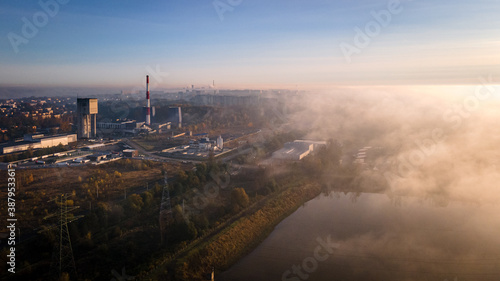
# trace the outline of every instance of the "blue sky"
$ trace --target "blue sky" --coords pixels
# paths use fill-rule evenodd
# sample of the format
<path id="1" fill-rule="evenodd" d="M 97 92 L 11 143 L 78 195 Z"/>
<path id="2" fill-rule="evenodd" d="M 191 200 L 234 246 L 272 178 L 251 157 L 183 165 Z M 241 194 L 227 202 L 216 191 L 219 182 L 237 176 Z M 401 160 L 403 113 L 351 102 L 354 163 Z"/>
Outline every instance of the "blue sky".
<path id="1" fill-rule="evenodd" d="M 131 0 L 87 1 L 70 0 L 67 4 L 59 4 L 59 11 L 46 22 L 26 44 L 19 44 L 16 52 L 9 39 L 9 34 L 22 35 L 23 17 L 33 23 L 33 16 L 44 12 L 38 1 L 7 0 L 0 3 L 0 85 L 98 86 L 127 87 L 142 85 L 145 75 L 158 67 L 164 74 L 154 81 L 157 87 L 180 87 L 193 84 L 207 86 L 213 79 L 221 87 L 241 87 L 260 88 L 275 87 L 302 88 L 339 85 L 375 84 L 379 85 L 444 84 L 473 84 L 481 74 L 500 78 L 500 2 L 495 0 L 459 1 L 401 0 L 398 14 L 391 14 L 390 22 L 378 30 L 367 45 L 361 47 L 347 59 L 340 46 L 343 42 L 355 47 L 356 26 L 362 30 L 374 20 L 372 12 L 388 11 L 388 3 L 395 0 L 373 1 L 340 0 L 336 1 L 314 0 L 263 1 L 259 0 L 221 0 L 217 3 L 233 4 L 232 10 L 223 13 L 223 20 L 219 17 L 212 0 L 140 1 Z M 41 0 L 48 3 L 55 0 Z"/>

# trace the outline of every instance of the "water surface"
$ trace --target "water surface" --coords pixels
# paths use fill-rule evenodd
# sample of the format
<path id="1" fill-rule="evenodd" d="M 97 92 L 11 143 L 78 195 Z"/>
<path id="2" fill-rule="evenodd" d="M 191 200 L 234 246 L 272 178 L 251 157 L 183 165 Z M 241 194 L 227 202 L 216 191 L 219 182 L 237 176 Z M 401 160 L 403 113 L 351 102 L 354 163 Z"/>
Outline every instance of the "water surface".
<path id="1" fill-rule="evenodd" d="M 384 194 L 362 194 L 357 197 L 353 194 L 332 194 L 328 196 L 321 195 L 307 203 L 279 224 L 270 235 L 254 250 L 227 271 L 216 276 L 216 280 L 252 281 L 259 280 L 385 280 L 434 280 L 439 281 L 450 280 L 500 280 L 500 205 L 486 205 L 470 204 L 462 202 L 450 202 L 444 206 L 435 204 L 431 200 L 409 197 L 392 200 Z M 329 239 L 331 246 L 322 247 Z"/>

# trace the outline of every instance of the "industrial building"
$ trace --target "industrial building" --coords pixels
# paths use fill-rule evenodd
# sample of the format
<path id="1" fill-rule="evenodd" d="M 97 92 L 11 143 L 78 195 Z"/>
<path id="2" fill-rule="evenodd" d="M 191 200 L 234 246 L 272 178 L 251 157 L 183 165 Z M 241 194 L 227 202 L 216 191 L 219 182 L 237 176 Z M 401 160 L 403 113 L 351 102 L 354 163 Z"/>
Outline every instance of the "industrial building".
<path id="1" fill-rule="evenodd" d="M 171 122 L 168 122 L 164 123 L 153 123 L 152 128 L 158 132 L 158 133 L 162 133 L 167 132 L 171 130 Z"/>
<path id="2" fill-rule="evenodd" d="M 145 124 L 145 122 L 138 122 L 134 120 L 123 120 L 125 121 L 111 122 L 97 122 L 97 129 L 99 130 L 99 134 L 106 135 L 110 135 L 131 136 L 136 135 L 142 133 L 148 133 L 154 130 Z M 157 127 L 164 128 L 166 125 L 169 129 L 169 124 L 158 124 Z"/>
<path id="3" fill-rule="evenodd" d="M 299 161 L 311 153 L 310 152 L 313 150 L 313 145 L 311 144 L 295 142 L 289 142 L 284 144 L 284 148 L 281 149 L 277 151 L 273 152 L 272 157 L 273 159 L 282 160 Z"/>
<path id="4" fill-rule="evenodd" d="M 38 149 L 52 147 L 60 145 L 58 144 L 67 145 L 73 142 L 77 142 L 77 135 L 75 134 L 62 135 L 50 136 L 45 136 L 42 134 L 33 135 L 29 134 L 25 135 L 22 141 L 18 141 L 13 144 L 8 144 L 4 146 L 1 146 L 2 152 L 4 154 L 16 152 L 20 152 L 25 151 L 29 149 Z"/>
<path id="5" fill-rule="evenodd" d="M 138 151 L 133 149 L 125 149 L 127 150 L 123 150 L 123 156 L 126 157 L 130 158 L 135 157 L 139 156 L 138 155 Z"/>
<path id="6" fill-rule="evenodd" d="M 353 162 L 353 163 L 360 164 L 365 164 L 366 156 L 367 158 L 367 152 L 373 147 L 369 146 L 366 146 L 366 147 L 359 149 L 355 157 L 355 159 Z"/>
<path id="7" fill-rule="evenodd" d="M 276 160 L 291 161 L 298 161 L 310 154 L 314 151 L 323 146 L 327 146 L 325 141 L 298 140 L 293 141 L 295 142 L 289 142 L 284 144 L 284 148 L 276 151 L 272 154 L 272 158 Z"/>
<path id="8" fill-rule="evenodd" d="M 193 139 L 189 141 L 189 145 L 183 145 L 162 150 L 162 152 L 168 153 L 171 156 L 182 158 L 187 157 L 196 157 L 201 159 L 208 157 L 210 152 L 214 152 L 215 157 L 216 156 L 223 152 L 223 139 L 221 135 L 216 139 L 211 140 L 207 137 L 202 137 L 197 141 Z"/>
<path id="9" fill-rule="evenodd" d="M 96 121 L 96 117 L 98 113 L 98 100 L 95 98 L 77 98 L 77 135 L 79 139 L 84 138 L 90 139 L 96 137 L 96 127 L 97 123 Z"/>
<path id="10" fill-rule="evenodd" d="M 316 150 L 321 147 L 326 147 L 327 143 L 326 141 L 322 141 L 304 140 L 296 140 L 293 142 L 297 143 L 301 143 L 312 144 L 313 146 L 313 151 L 317 151 Z"/>
<path id="11" fill-rule="evenodd" d="M 94 154 L 86 157 L 91 161 L 95 162 L 99 162 L 105 159 L 106 159 L 107 155 L 102 153 L 98 153 Z"/>

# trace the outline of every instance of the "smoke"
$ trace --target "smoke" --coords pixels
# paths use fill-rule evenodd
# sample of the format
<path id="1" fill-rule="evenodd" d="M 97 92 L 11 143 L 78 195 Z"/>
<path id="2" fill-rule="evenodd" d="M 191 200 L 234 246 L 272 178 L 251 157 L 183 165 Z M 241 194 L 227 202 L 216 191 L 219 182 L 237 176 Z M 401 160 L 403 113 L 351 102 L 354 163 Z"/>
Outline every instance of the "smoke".
<path id="1" fill-rule="evenodd" d="M 415 196 L 432 199 L 439 205 L 446 205 L 451 201 L 457 201 L 477 203 L 500 203 L 500 191 L 497 184 L 500 180 L 499 166 L 500 156 L 500 128 L 497 124 L 500 119 L 500 88 L 486 83 L 492 77 L 479 79 L 477 86 L 428 86 L 360 87 L 338 88 L 326 93 L 309 93 L 291 100 L 291 105 L 302 109 L 289 116 L 294 127 L 309 132 L 306 138 L 319 140 L 336 139 L 343 143 L 345 152 L 350 153 L 368 145 L 379 151 L 374 157 L 368 159 L 363 171 L 357 181 L 367 188 L 372 184 L 378 185 L 381 180 L 386 182 L 385 191 L 389 196 Z"/>

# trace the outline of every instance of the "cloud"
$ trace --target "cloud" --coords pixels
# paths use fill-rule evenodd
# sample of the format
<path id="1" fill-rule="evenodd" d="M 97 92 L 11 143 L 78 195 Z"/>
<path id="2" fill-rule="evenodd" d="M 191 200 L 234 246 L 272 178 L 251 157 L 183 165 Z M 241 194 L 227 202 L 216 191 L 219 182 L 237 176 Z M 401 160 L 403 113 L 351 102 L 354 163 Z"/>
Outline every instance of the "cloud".
<path id="1" fill-rule="evenodd" d="M 309 132 L 308 139 L 337 139 L 343 142 L 347 153 L 354 153 L 357 149 L 367 146 L 378 147 L 382 151 L 371 163 L 358 181 L 367 184 L 388 180 L 386 173 L 390 173 L 397 180 L 386 185 L 388 195 L 414 196 L 433 199 L 438 205 L 456 201 L 477 204 L 498 204 L 500 200 L 500 191 L 497 184 L 500 180 L 500 152 L 498 145 L 500 138 L 500 129 L 497 124 L 500 117 L 500 86 L 487 86 L 494 92 L 485 99 L 478 99 L 474 96 L 487 88 L 479 82 L 477 86 L 429 87 L 374 87 L 338 88 L 328 93 L 305 95 L 296 101 L 303 109 L 291 115 L 293 126 Z"/>

